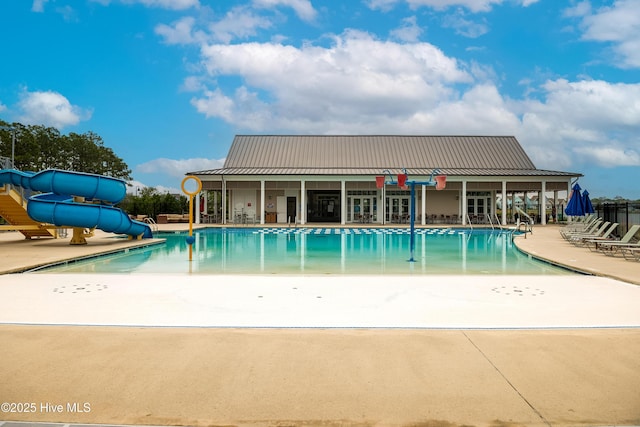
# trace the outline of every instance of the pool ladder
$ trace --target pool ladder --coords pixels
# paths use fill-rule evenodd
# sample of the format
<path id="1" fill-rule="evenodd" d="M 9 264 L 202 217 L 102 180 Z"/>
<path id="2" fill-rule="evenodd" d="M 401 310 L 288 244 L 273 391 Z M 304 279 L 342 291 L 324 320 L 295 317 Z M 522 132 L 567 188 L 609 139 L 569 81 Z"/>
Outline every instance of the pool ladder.
<path id="1" fill-rule="evenodd" d="M 147 217 L 143 219 L 143 221 L 144 223 L 149 224 L 150 228 L 151 228 L 152 232 L 158 232 L 159 230 L 159 228 L 157 224 L 154 219 L 150 217 Z"/>

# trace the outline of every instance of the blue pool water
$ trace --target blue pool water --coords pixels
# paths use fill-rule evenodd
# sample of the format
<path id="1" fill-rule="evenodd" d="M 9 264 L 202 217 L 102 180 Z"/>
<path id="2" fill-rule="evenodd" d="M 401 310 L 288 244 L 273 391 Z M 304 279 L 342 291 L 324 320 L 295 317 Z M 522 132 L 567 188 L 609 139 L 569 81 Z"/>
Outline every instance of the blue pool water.
<path id="1" fill-rule="evenodd" d="M 112 255 L 62 265 L 40 271 L 52 272 L 105 273 L 175 273 L 186 272 L 196 274 L 510 274 L 570 274 L 566 271 L 533 259 L 517 250 L 513 244 L 511 234 L 488 230 L 448 229 L 417 229 L 414 262 L 409 262 L 409 230 L 405 228 L 352 229 L 346 228 L 267 228 L 263 229 L 241 228 L 208 228 L 194 231 L 193 260 L 189 262 L 189 251 L 185 233 L 162 234 L 158 236 L 166 239 L 166 243 Z"/>

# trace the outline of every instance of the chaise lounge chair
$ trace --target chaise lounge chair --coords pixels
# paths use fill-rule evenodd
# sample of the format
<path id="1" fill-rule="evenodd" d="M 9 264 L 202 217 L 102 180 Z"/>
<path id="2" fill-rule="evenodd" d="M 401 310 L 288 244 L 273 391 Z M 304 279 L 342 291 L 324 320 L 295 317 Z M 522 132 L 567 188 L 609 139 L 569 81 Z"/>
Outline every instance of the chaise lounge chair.
<path id="1" fill-rule="evenodd" d="M 574 229 L 566 230 L 560 230 L 560 233 L 563 238 L 568 240 L 571 236 L 581 234 L 590 234 L 594 232 L 598 228 L 602 222 L 602 218 L 596 218 L 588 224 L 585 224 L 585 228 L 581 230 Z"/>
<path id="2" fill-rule="evenodd" d="M 611 222 L 605 222 L 597 226 L 597 230 L 584 233 L 576 233 L 569 235 L 565 239 L 573 243 L 573 241 L 581 240 L 585 238 L 596 238 L 603 235 L 606 229 L 610 226 Z"/>
<path id="3" fill-rule="evenodd" d="M 633 225 L 619 241 L 602 241 L 596 242 L 593 248 L 589 247 L 593 251 L 598 251 L 610 256 L 614 256 L 618 253 L 622 253 L 622 250 L 628 248 L 640 248 L 640 242 L 631 242 L 640 229 L 640 225 Z"/>
<path id="4" fill-rule="evenodd" d="M 560 231 L 561 234 L 575 232 L 585 232 L 595 221 L 599 219 L 595 214 L 591 214 L 584 217 L 566 224 Z"/>
<path id="5" fill-rule="evenodd" d="M 617 227 L 618 227 L 619 223 L 612 223 L 609 227 L 603 234 L 596 237 L 591 237 L 576 239 L 572 239 L 571 242 L 576 246 L 585 246 L 594 245 L 598 242 L 609 241 L 614 241 L 610 236 Z"/>
<path id="6" fill-rule="evenodd" d="M 639 247 L 622 247 L 620 251 L 622 252 L 625 259 L 627 260 L 631 260 L 640 261 L 640 244 Z"/>

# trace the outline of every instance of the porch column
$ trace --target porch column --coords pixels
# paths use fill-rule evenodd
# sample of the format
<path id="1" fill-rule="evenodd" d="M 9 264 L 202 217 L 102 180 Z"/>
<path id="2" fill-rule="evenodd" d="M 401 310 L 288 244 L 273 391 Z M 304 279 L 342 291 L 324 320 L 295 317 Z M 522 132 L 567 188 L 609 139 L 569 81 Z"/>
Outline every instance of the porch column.
<path id="1" fill-rule="evenodd" d="M 261 211 L 259 212 L 260 216 L 260 224 L 263 225 L 265 224 L 265 210 L 266 212 L 265 205 L 265 181 L 263 178 L 260 182 L 260 207 Z"/>
<path id="2" fill-rule="evenodd" d="M 227 221 L 227 191 L 226 182 L 223 178 L 222 183 L 222 192 L 221 196 L 222 200 L 222 218 L 221 223 L 226 225 Z"/>
<path id="3" fill-rule="evenodd" d="M 382 215 L 379 219 L 379 222 L 384 225 L 385 223 L 386 215 L 387 211 L 386 202 L 386 190 L 385 192 L 386 185 L 383 185 L 381 189 L 381 200 L 378 206 L 380 207 L 381 205 L 382 209 Z"/>
<path id="4" fill-rule="evenodd" d="M 501 222 L 504 227 L 507 223 L 507 209 L 508 205 L 507 196 L 507 182 L 503 180 L 502 183 L 502 205 Z"/>
<path id="5" fill-rule="evenodd" d="M 206 220 L 204 221 L 208 221 L 208 195 L 209 191 L 208 190 L 204 190 L 201 192 L 202 196 L 202 213 L 200 213 L 200 217 L 201 217 L 200 221 L 202 222 L 203 218 L 202 219 L 203 214 L 205 215 L 204 219 Z"/>
<path id="6" fill-rule="evenodd" d="M 221 220 L 218 215 L 219 215 L 218 208 L 218 192 L 217 190 L 213 192 L 213 197 L 214 211 L 213 209 L 214 218 L 216 222 L 221 221 Z"/>
<path id="7" fill-rule="evenodd" d="M 341 225 L 345 225 L 346 223 L 346 215 L 347 211 L 346 204 L 347 200 L 346 199 L 346 184 L 345 179 L 341 180 Z"/>
<path id="8" fill-rule="evenodd" d="M 552 217 L 554 223 L 557 223 L 557 218 L 558 211 L 557 213 L 558 203 L 558 190 L 555 190 L 553 194 L 554 194 L 553 198 Z M 554 213 L 555 211 L 555 215 Z"/>
<path id="9" fill-rule="evenodd" d="M 194 206 L 195 212 L 195 218 L 194 223 L 196 224 L 200 224 L 201 222 L 200 207 L 201 205 L 200 200 L 202 192 L 199 192 L 195 197 L 195 208 Z"/>
<path id="10" fill-rule="evenodd" d="M 306 224 L 307 205 L 306 200 L 306 190 L 305 179 L 301 180 L 301 199 L 300 205 L 301 203 L 300 212 L 300 224 L 302 225 Z"/>
<path id="11" fill-rule="evenodd" d="M 467 223 L 467 200 L 466 196 L 467 190 L 467 184 L 466 180 L 462 180 L 461 201 L 461 207 L 462 225 L 466 225 Z"/>
<path id="12" fill-rule="evenodd" d="M 422 185 L 422 192 L 421 209 L 422 213 L 421 218 L 421 224 L 424 225 L 426 224 L 426 194 L 427 194 L 426 190 L 426 185 Z"/>
<path id="13" fill-rule="evenodd" d="M 512 193 L 512 205 L 511 203 L 512 209 L 512 218 L 515 222 L 515 215 L 516 209 L 515 211 L 516 205 L 516 193 L 514 190 Z"/>
<path id="14" fill-rule="evenodd" d="M 540 203 L 539 207 L 540 209 L 541 219 L 540 224 L 542 225 L 546 225 L 546 181 L 542 181 L 541 184 L 541 193 L 539 199 Z"/>

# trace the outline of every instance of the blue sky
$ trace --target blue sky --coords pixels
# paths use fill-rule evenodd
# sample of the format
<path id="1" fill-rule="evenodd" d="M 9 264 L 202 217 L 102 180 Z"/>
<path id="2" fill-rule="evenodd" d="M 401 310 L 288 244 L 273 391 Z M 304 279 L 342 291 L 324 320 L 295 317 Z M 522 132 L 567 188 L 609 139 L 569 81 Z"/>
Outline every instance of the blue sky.
<path id="1" fill-rule="evenodd" d="M 565 1 L 551 0 L 347 0 L 21 0 L 0 2 L 2 53 L 0 60 L 0 118 L 6 121 L 54 126 L 64 133 L 94 131 L 133 169 L 134 186 L 152 186 L 162 191 L 178 191 L 186 171 L 220 167 L 235 134 L 449 134 L 515 135 L 538 168 L 584 173 L 579 183 L 593 196 L 640 198 L 640 0 Z"/>

